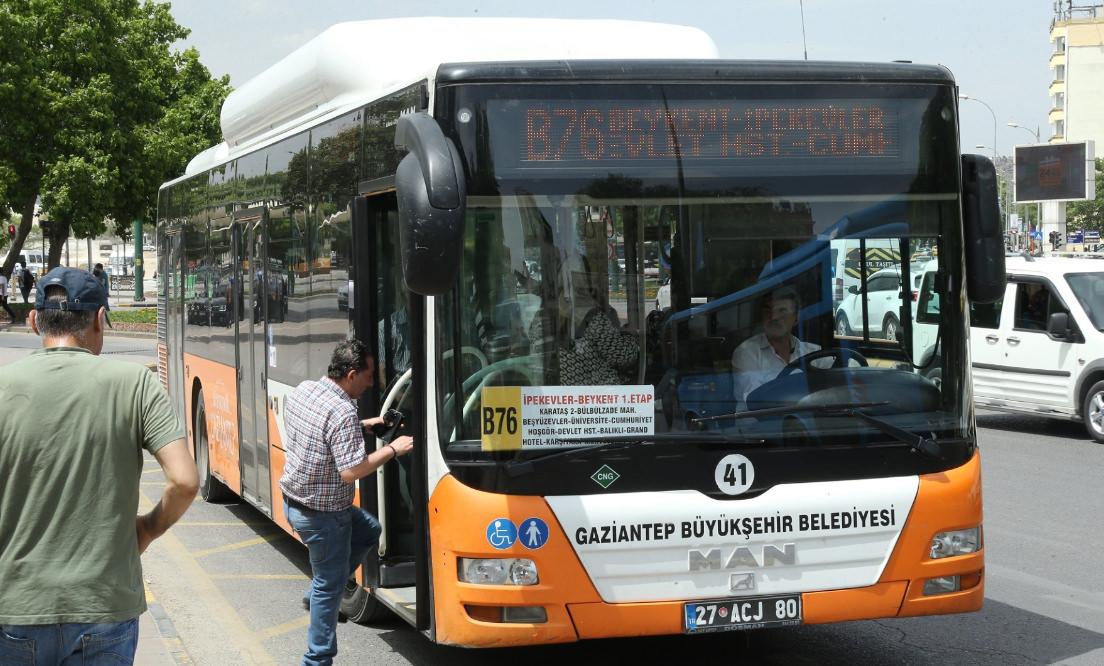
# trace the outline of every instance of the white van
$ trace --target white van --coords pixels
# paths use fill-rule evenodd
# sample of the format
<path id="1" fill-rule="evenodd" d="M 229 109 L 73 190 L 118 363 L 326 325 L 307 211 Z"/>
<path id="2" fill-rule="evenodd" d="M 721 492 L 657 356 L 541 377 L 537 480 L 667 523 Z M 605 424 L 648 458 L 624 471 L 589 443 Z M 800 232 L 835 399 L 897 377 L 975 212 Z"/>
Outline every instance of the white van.
<path id="1" fill-rule="evenodd" d="M 1083 421 L 1089 435 L 1098 442 L 1104 442 L 1104 260 L 1085 259 L 1008 257 L 1006 261 L 1008 280 L 1004 297 L 994 304 L 971 306 L 971 360 L 975 404 L 985 408 Z M 927 294 L 921 293 L 920 310 L 924 309 Z"/>

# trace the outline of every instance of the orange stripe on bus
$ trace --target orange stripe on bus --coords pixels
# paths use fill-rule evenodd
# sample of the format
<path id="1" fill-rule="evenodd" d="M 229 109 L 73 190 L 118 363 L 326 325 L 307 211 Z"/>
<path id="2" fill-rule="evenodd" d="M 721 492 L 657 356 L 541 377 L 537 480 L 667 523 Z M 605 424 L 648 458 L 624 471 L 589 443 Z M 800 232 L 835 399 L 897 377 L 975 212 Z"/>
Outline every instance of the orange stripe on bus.
<path id="1" fill-rule="evenodd" d="M 435 597 L 436 640 L 441 643 L 470 646 L 507 646 L 576 641 L 578 637 L 567 609 L 567 603 L 598 602 L 600 598 L 578 559 L 567 537 L 547 503 L 541 497 L 501 495 L 471 489 L 450 476 L 445 476 L 436 487 L 428 507 L 431 536 L 433 589 Z M 534 586 L 491 586 L 463 583 L 458 580 L 458 561 L 459 557 L 509 558 L 514 556 L 535 561 L 540 581 Z M 543 547 L 532 551 L 517 543 L 503 551 L 489 546 L 486 535 L 488 525 L 495 519 L 505 518 L 517 523 L 532 517 L 544 520 L 549 529 L 549 539 Z M 464 606 L 543 606 L 549 621 L 537 624 L 521 624 L 490 622 L 473 619 Z"/>
<path id="2" fill-rule="evenodd" d="M 942 531 L 971 528 L 982 525 L 983 515 L 980 453 L 976 452 L 973 458 L 963 466 L 940 473 L 921 476 L 916 501 L 893 554 L 882 575 L 882 581 L 893 580 L 909 581 L 909 588 L 900 611 L 900 616 L 908 616 L 971 611 L 981 609 L 984 597 L 984 533 L 982 537 L 983 546 L 977 553 L 933 560 L 929 556 L 933 535 Z M 925 579 L 953 575 L 963 576 L 963 591 L 927 597 L 922 594 Z"/>
<path id="3" fill-rule="evenodd" d="M 188 441 L 194 456 L 195 448 L 193 426 L 194 405 L 192 405 L 193 388 L 197 382 L 204 392 L 204 404 L 207 414 L 207 429 L 211 470 L 236 494 L 241 494 L 241 481 L 239 461 L 238 406 L 237 393 L 237 377 L 235 368 L 190 354 L 186 352 L 183 356 L 185 371 L 184 394 L 187 418 Z"/>

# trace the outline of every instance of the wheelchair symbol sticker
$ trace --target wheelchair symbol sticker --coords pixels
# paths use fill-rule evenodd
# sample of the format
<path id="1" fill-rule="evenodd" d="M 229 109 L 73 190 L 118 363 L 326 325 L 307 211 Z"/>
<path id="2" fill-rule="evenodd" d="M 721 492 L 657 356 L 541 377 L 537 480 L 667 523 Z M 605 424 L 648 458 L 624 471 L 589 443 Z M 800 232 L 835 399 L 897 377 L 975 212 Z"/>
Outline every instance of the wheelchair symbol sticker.
<path id="1" fill-rule="evenodd" d="M 518 535 L 517 530 L 513 522 L 505 518 L 499 518 L 494 520 L 488 525 L 486 533 L 488 543 L 493 547 L 500 550 L 508 549 L 516 542 Z"/>
<path id="2" fill-rule="evenodd" d="M 525 519 L 519 524 L 520 540 L 523 546 L 529 549 L 539 549 L 547 542 L 549 535 L 549 529 L 546 523 L 542 519 L 531 517 Z"/>

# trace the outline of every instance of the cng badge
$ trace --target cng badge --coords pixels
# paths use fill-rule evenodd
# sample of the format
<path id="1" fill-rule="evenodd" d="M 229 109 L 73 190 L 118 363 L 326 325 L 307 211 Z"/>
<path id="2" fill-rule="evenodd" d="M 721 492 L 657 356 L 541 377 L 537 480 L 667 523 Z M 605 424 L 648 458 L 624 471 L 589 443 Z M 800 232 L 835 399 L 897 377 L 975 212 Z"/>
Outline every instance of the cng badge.
<path id="1" fill-rule="evenodd" d="M 606 489 L 621 477 L 619 474 L 607 465 L 604 465 L 595 472 L 590 478 L 603 488 Z"/>

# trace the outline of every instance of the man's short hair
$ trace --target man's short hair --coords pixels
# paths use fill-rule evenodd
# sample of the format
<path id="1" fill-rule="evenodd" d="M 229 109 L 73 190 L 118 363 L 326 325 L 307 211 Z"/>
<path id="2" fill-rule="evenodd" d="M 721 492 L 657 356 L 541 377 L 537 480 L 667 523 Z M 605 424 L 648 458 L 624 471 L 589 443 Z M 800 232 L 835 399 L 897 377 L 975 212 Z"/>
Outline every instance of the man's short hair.
<path id="1" fill-rule="evenodd" d="M 43 309 L 38 312 L 36 320 L 38 329 L 44 336 L 52 337 L 79 336 L 92 327 L 99 310 L 77 310 Z M 57 285 L 47 285 L 45 292 L 45 302 L 63 302 L 67 300 L 67 293 L 64 287 Z"/>
<path id="2" fill-rule="evenodd" d="M 368 361 L 372 356 L 367 345 L 357 339 L 347 339 L 337 345 L 333 352 L 327 372 L 329 378 L 336 381 L 342 378 L 351 371 L 364 371 L 367 367 Z"/>
<path id="3" fill-rule="evenodd" d="M 103 269 L 103 264 L 101 263 L 96 263 L 94 267 L 94 269 Z"/>

